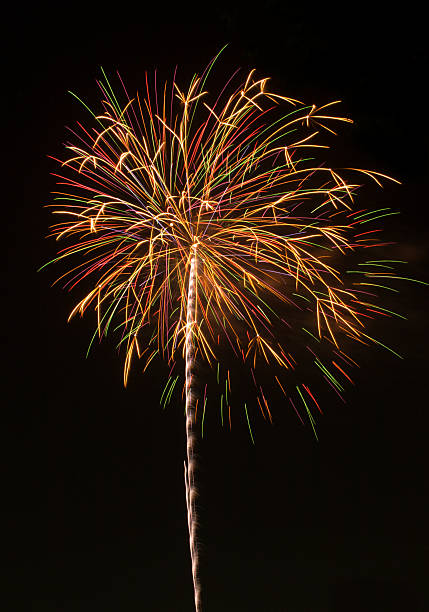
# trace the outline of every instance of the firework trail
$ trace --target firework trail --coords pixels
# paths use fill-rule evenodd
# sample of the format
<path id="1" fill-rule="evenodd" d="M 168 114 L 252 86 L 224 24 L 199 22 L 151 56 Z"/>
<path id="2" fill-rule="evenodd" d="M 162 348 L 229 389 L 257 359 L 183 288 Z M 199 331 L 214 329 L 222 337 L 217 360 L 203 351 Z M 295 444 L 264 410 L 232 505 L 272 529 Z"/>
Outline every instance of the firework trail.
<path id="1" fill-rule="evenodd" d="M 195 294 L 197 267 L 197 250 L 195 246 L 191 251 L 191 257 L 188 289 L 185 349 L 186 408 L 187 466 L 185 462 L 185 480 L 188 523 L 194 592 L 195 606 L 196 612 L 201 612 L 201 591 L 198 573 L 198 548 L 196 538 L 196 516 L 195 499 L 197 494 L 195 480 L 196 461 L 195 456 L 195 424 L 196 420 L 195 397 L 193 390 L 192 377 L 194 365 L 194 349 L 193 332 L 195 324 Z"/>
<path id="2" fill-rule="evenodd" d="M 194 76 L 187 90 L 180 89 L 175 78 L 161 88 L 146 79 L 146 93 L 130 98 L 122 82 L 125 101 L 120 104 L 106 76 L 98 84 L 102 93 L 102 112 L 93 114 L 93 125 L 79 125 L 66 145 L 68 159 L 60 160 L 54 213 L 62 219 L 52 227 L 52 236 L 71 240 L 54 261 L 75 258 L 75 262 L 61 278 L 68 290 L 91 281 L 91 290 L 72 310 L 70 318 L 93 307 L 97 318 L 96 335 L 101 339 L 115 323 L 120 347 L 125 347 L 124 381 L 126 385 L 134 356 L 144 360 L 144 372 L 157 356 L 164 357 L 171 369 L 161 401 L 169 403 L 180 375 L 175 376 L 176 364 L 185 360 L 186 438 L 185 486 L 196 611 L 201 610 L 196 531 L 195 443 L 198 421 L 203 429 L 208 388 L 195 390 L 195 369 L 202 364 L 217 365 L 222 423 L 231 420 L 231 369 L 221 381 L 220 352 L 229 348 L 236 368 L 241 364 L 250 377 L 253 397 L 265 420 L 272 420 L 269 403 L 257 375 L 265 369 L 298 414 L 303 411 L 315 432 L 315 410 L 321 411 L 315 390 L 306 378 L 310 369 L 340 397 L 354 362 L 340 347 L 340 340 L 385 346 L 369 335 L 366 324 L 376 317 L 397 315 L 378 304 L 380 293 L 390 288 L 395 262 L 365 255 L 384 244 L 373 221 L 396 213 L 390 209 L 366 210 L 354 205 L 359 183 L 346 180 L 338 171 L 313 161 L 306 150 L 327 147 L 316 142 L 320 131 L 332 132 L 332 121 L 351 122 L 328 113 L 335 102 L 317 107 L 271 92 L 267 78 L 257 79 L 253 71 L 234 89 L 235 74 L 212 101 L 204 88 L 215 59 L 200 77 Z M 380 183 L 389 177 L 372 171 L 348 169 L 349 174 Z M 247 401 L 243 412 L 253 441 Z M 291 312 L 301 313 L 305 320 L 297 324 Z"/>

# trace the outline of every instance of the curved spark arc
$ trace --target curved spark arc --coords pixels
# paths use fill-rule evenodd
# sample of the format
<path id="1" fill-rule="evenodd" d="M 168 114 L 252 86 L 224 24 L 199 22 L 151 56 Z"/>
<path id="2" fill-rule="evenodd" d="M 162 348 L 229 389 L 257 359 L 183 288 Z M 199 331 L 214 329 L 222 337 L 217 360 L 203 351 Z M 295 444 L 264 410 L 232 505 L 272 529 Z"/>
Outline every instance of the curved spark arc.
<path id="1" fill-rule="evenodd" d="M 196 247 L 192 247 L 191 251 L 187 303 L 187 316 L 185 346 L 186 411 L 186 435 L 187 465 L 185 462 L 185 482 L 190 551 L 191 557 L 195 607 L 196 612 L 201 612 L 201 589 L 198 572 L 199 568 L 199 556 L 196 530 L 197 524 L 196 501 L 197 494 L 196 481 L 196 458 L 195 451 L 196 437 L 195 433 L 196 425 L 196 404 L 193 386 L 193 373 L 195 356 L 194 337 L 194 329 L 197 324 L 196 319 L 196 278 L 197 262 Z"/>

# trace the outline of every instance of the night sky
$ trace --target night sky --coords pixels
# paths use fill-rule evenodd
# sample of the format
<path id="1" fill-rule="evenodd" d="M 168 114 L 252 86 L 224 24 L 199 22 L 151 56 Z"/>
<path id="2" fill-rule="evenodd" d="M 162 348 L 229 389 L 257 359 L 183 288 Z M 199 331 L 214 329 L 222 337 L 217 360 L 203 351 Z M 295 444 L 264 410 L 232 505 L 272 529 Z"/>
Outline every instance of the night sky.
<path id="1" fill-rule="evenodd" d="M 146 6 L 144 2 L 101 6 L 90 2 L 10 7 L 2 26 L 7 43 L 2 146 L 7 158 L 3 170 L 3 208 L 7 211 L 8 265 L 3 285 L 3 367 L 6 400 L 3 405 L 0 524 L 3 532 L 0 596 L 2 610 L 46 612 L 192 611 L 193 600 L 184 495 L 183 462 L 185 447 L 183 408 L 178 401 L 163 412 L 159 405 L 164 369 L 143 376 L 137 363 L 126 391 L 122 383 L 122 359 L 110 337 L 84 358 L 95 325 L 91 316 L 65 323 L 79 296 L 50 286 L 58 275 L 54 266 L 37 274 L 37 269 L 55 255 L 55 244 L 44 238 L 53 219 L 43 205 L 50 203 L 56 165 L 46 156 L 61 154 L 66 127 L 84 116 L 67 89 L 96 104 L 100 65 L 110 74 L 118 70 L 132 91 L 140 85 L 147 69 L 169 78 L 177 63 L 182 84 L 203 68 L 224 44 L 230 43 L 214 71 L 221 84 L 238 66 L 270 77 L 277 92 L 318 104 L 342 99 L 341 112 L 355 120 L 354 125 L 341 127 L 327 159 L 337 167 L 364 167 L 392 175 L 404 184 L 365 191 L 363 205 L 398 209 L 402 214 L 385 223 L 386 236 L 397 242 L 397 258 L 409 261 L 405 274 L 429 282 L 427 175 L 427 37 L 423 19 L 408 2 L 404 13 L 376 13 L 355 3 L 338 13 L 275 1 L 229 6 L 226 2 Z M 428 370 L 427 286 L 403 282 L 389 304 L 409 319 L 380 321 L 376 334 L 406 358 L 402 361 L 380 348 L 356 352 L 361 365 L 346 393 L 346 406 L 328 392 L 321 399 L 324 415 L 317 419 L 318 443 L 308 424 L 304 428 L 287 404 L 273 407 L 274 425 L 255 417 L 253 447 L 245 425 L 223 430 L 216 415 L 210 420 L 199 450 L 201 570 L 204 612 L 292 612 L 423 611 L 428 604 Z"/>

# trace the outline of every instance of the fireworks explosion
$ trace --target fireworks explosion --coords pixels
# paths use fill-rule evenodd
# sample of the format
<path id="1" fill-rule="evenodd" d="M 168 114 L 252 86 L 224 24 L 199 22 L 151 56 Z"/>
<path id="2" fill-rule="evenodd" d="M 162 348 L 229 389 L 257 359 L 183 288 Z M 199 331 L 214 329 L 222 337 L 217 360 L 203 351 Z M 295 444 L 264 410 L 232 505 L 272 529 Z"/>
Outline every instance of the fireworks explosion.
<path id="1" fill-rule="evenodd" d="M 313 160 L 309 154 L 313 148 L 328 148 L 317 141 L 320 132 L 334 133 L 333 125 L 351 120 L 329 114 L 337 102 L 317 107 L 272 92 L 267 78 L 258 78 L 252 70 L 237 88 L 237 72 L 213 99 L 205 88 L 214 59 L 200 77 L 194 76 L 187 89 L 180 88 L 175 77 L 160 88 L 146 77 L 146 93 L 130 98 L 121 80 L 123 102 L 119 101 L 105 75 L 100 85 L 103 110 L 93 115 L 91 127 L 79 124 L 60 166 L 54 213 L 62 219 L 52 227 L 52 237 L 70 240 L 54 261 L 72 258 L 76 263 L 60 278 L 69 290 L 82 281 L 93 283 L 90 291 L 73 309 L 70 318 L 91 308 L 96 311 L 98 337 L 104 336 L 113 323 L 125 353 L 124 380 L 126 385 L 133 357 L 142 358 L 145 370 L 157 355 L 163 357 L 171 369 L 161 401 L 170 401 L 180 375 L 175 375 L 176 366 L 185 372 L 187 455 L 185 478 L 196 611 L 201 609 L 195 522 L 195 468 L 194 447 L 198 421 L 203 424 L 208 393 L 206 382 L 196 384 L 196 364 L 202 363 L 214 368 L 221 391 L 221 419 L 231 423 L 231 372 L 228 368 L 224 383 L 218 379 L 222 352 L 229 349 L 237 369 L 241 364 L 253 381 L 251 395 L 266 419 L 272 420 L 269 402 L 257 372 L 267 372 L 298 413 L 305 413 L 315 431 L 314 410 L 321 410 L 309 382 L 296 374 L 301 360 L 299 350 L 305 353 L 315 371 L 340 395 L 354 361 L 342 350 L 341 340 L 382 344 L 369 336 L 365 323 L 375 317 L 395 314 L 377 304 L 378 294 L 395 275 L 392 261 L 377 259 L 372 250 L 383 244 L 373 220 L 395 213 L 389 209 L 367 211 L 354 204 L 361 179 L 394 180 L 369 170 L 344 169 L 347 176 L 357 177 L 358 182 Z M 294 312 L 305 313 L 305 325 L 295 326 Z M 328 347 L 330 360 L 320 360 L 319 347 Z M 247 404 L 240 403 L 253 439 Z"/>

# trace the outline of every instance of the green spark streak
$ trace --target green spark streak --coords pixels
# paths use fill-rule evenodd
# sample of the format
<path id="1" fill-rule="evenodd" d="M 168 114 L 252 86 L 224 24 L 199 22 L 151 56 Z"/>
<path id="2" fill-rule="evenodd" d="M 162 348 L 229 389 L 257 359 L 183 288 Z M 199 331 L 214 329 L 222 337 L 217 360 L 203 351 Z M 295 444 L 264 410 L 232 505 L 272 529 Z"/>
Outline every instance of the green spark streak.
<path id="1" fill-rule="evenodd" d="M 381 288 L 394 292 L 399 293 L 399 290 L 386 286 L 378 284 L 370 283 L 354 283 L 355 285 L 366 286 L 372 286 Z"/>
<path id="2" fill-rule="evenodd" d="M 217 382 L 219 385 L 219 371 L 220 365 L 218 362 L 217 367 Z"/>
<path id="3" fill-rule="evenodd" d="M 332 249 L 331 247 L 327 247 L 314 242 L 312 242 L 308 240 L 302 239 L 301 241 L 300 239 L 300 244 L 303 244 L 312 246 L 320 249 L 327 250 L 331 251 Z"/>
<path id="4" fill-rule="evenodd" d="M 367 262 L 365 263 L 358 263 L 359 266 L 372 266 L 384 268 L 389 269 L 395 269 L 391 266 L 389 266 L 377 263 L 371 262 Z"/>
<path id="5" fill-rule="evenodd" d="M 396 356 L 401 359 L 404 359 L 404 357 L 402 356 L 386 345 L 385 345 L 379 341 L 361 332 L 361 334 L 369 339 L 376 344 L 380 345 L 381 346 L 387 350 L 392 353 Z"/>
<path id="6" fill-rule="evenodd" d="M 244 407 L 245 409 L 248 426 L 250 434 L 252 441 L 253 444 L 255 444 L 251 428 L 248 413 L 246 403 L 244 403 Z"/>
<path id="7" fill-rule="evenodd" d="M 300 386 L 296 386 L 296 388 L 306 409 L 308 417 L 312 427 L 315 436 L 318 441 L 318 437 L 315 428 L 315 422 L 313 417 L 308 407 L 299 387 Z"/>
<path id="8" fill-rule="evenodd" d="M 378 209 L 371 211 L 366 212 L 362 214 L 355 216 L 354 219 L 359 219 L 375 213 L 384 211 L 388 210 L 392 210 L 388 207 L 386 208 Z"/>
<path id="9" fill-rule="evenodd" d="M 368 277 L 372 273 L 366 270 L 347 270 L 346 273 L 352 273 L 368 275 Z M 381 275 L 380 274 L 380 272 L 373 272 L 373 274 Z"/>
<path id="10" fill-rule="evenodd" d="M 386 213 L 379 215 L 376 216 L 369 219 L 366 219 L 362 221 L 360 221 L 360 224 L 362 224 L 373 221 L 380 218 L 394 215 L 398 215 L 401 213 L 397 212 L 389 212 L 391 213 Z"/>
<path id="11" fill-rule="evenodd" d="M 275 315 L 277 316 L 277 314 L 261 297 L 257 296 L 259 301 L 262 302 L 265 306 L 267 308 Z M 261 308 L 259 308 L 264 315 L 264 316 L 268 318 L 266 314 L 265 314 Z M 253 290 L 252 293 L 254 293 Z"/>
<path id="12" fill-rule="evenodd" d="M 51 264 L 55 263 L 67 257 L 72 256 L 77 253 L 82 252 L 89 252 L 89 250 L 86 246 L 82 246 L 81 248 L 77 248 L 72 251 L 73 252 L 65 253 L 62 255 L 51 260 L 42 266 L 37 270 L 38 272 L 42 270 L 47 266 Z M 92 252 L 96 248 L 100 248 L 108 244 L 113 244 L 118 241 L 115 239 L 108 239 L 101 241 L 94 247 L 90 249 Z M 86 264 L 81 264 L 77 267 L 82 267 Z"/>
<path id="13" fill-rule="evenodd" d="M 199 87 L 199 90 L 202 91 L 213 66 L 220 55 L 228 45 L 224 45 L 220 50 L 218 53 L 211 62 L 209 67 Z M 199 100 L 197 100 L 197 104 L 194 107 L 189 124 L 189 128 L 191 127 L 193 120 L 198 104 Z"/>
<path id="14" fill-rule="evenodd" d="M 317 359 L 316 358 L 315 363 L 326 375 L 337 388 L 338 390 L 343 391 L 344 391 L 343 387 L 340 384 L 334 377 L 320 361 L 321 360 Z"/>
<path id="15" fill-rule="evenodd" d="M 169 377 L 161 395 L 160 400 L 160 404 L 162 404 L 162 402 L 164 395 L 165 394 L 170 382 L 171 378 L 172 377 Z"/>
<path id="16" fill-rule="evenodd" d="M 310 302 L 310 300 L 308 298 L 297 293 L 293 293 L 291 294 L 302 299 L 308 302 Z"/>
<path id="17" fill-rule="evenodd" d="M 311 209 L 311 214 L 315 213 L 316 211 L 320 209 L 324 206 L 327 206 L 328 204 L 328 202 L 325 202 L 321 204 L 312 210 Z"/>
<path id="18" fill-rule="evenodd" d="M 109 89 L 111 93 L 111 95 L 110 96 L 103 84 L 101 82 L 100 84 L 106 93 L 106 94 L 110 99 L 110 100 L 115 107 L 116 104 L 116 108 L 120 114 L 121 117 L 123 115 L 122 114 L 120 106 L 118 102 L 105 72 L 103 68 L 100 66 L 101 71 L 104 77 Z"/>
<path id="19" fill-rule="evenodd" d="M 372 260 L 367 262 L 368 264 L 377 263 L 403 263 L 405 264 L 409 262 L 402 260 Z"/>
<path id="20" fill-rule="evenodd" d="M 164 410 L 165 408 L 170 402 L 172 394 L 174 390 L 174 388 L 179 377 L 178 375 L 173 382 L 171 386 L 167 396 L 165 400 L 164 406 Z"/>
<path id="21" fill-rule="evenodd" d="M 162 404 L 162 407 L 164 411 L 166 407 L 170 402 L 171 398 L 173 392 L 179 376 L 176 376 L 173 380 L 170 376 L 161 396 L 160 400 L 160 404 Z M 164 396 L 165 393 L 165 398 Z"/>
<path id="22" fill-rule="evenodd" d="M 73 92 L 69 90 L 68 91 L 69 95 L 70 94 L 80 102 L 88 111 L 93 117 L 97 119 L 98 122 L 102 125 L 100 120 L 98 120 L 96 116 L 90 108 Z"/>
<path id="23" fill-rule="evenodd" d="M 308 330 L 306 328 L 302 327 L 303 332 L 304 331 L 308 334 L 315 340 L 320 343 L 320 339 L 318 338 L 314 335 Z"/>

